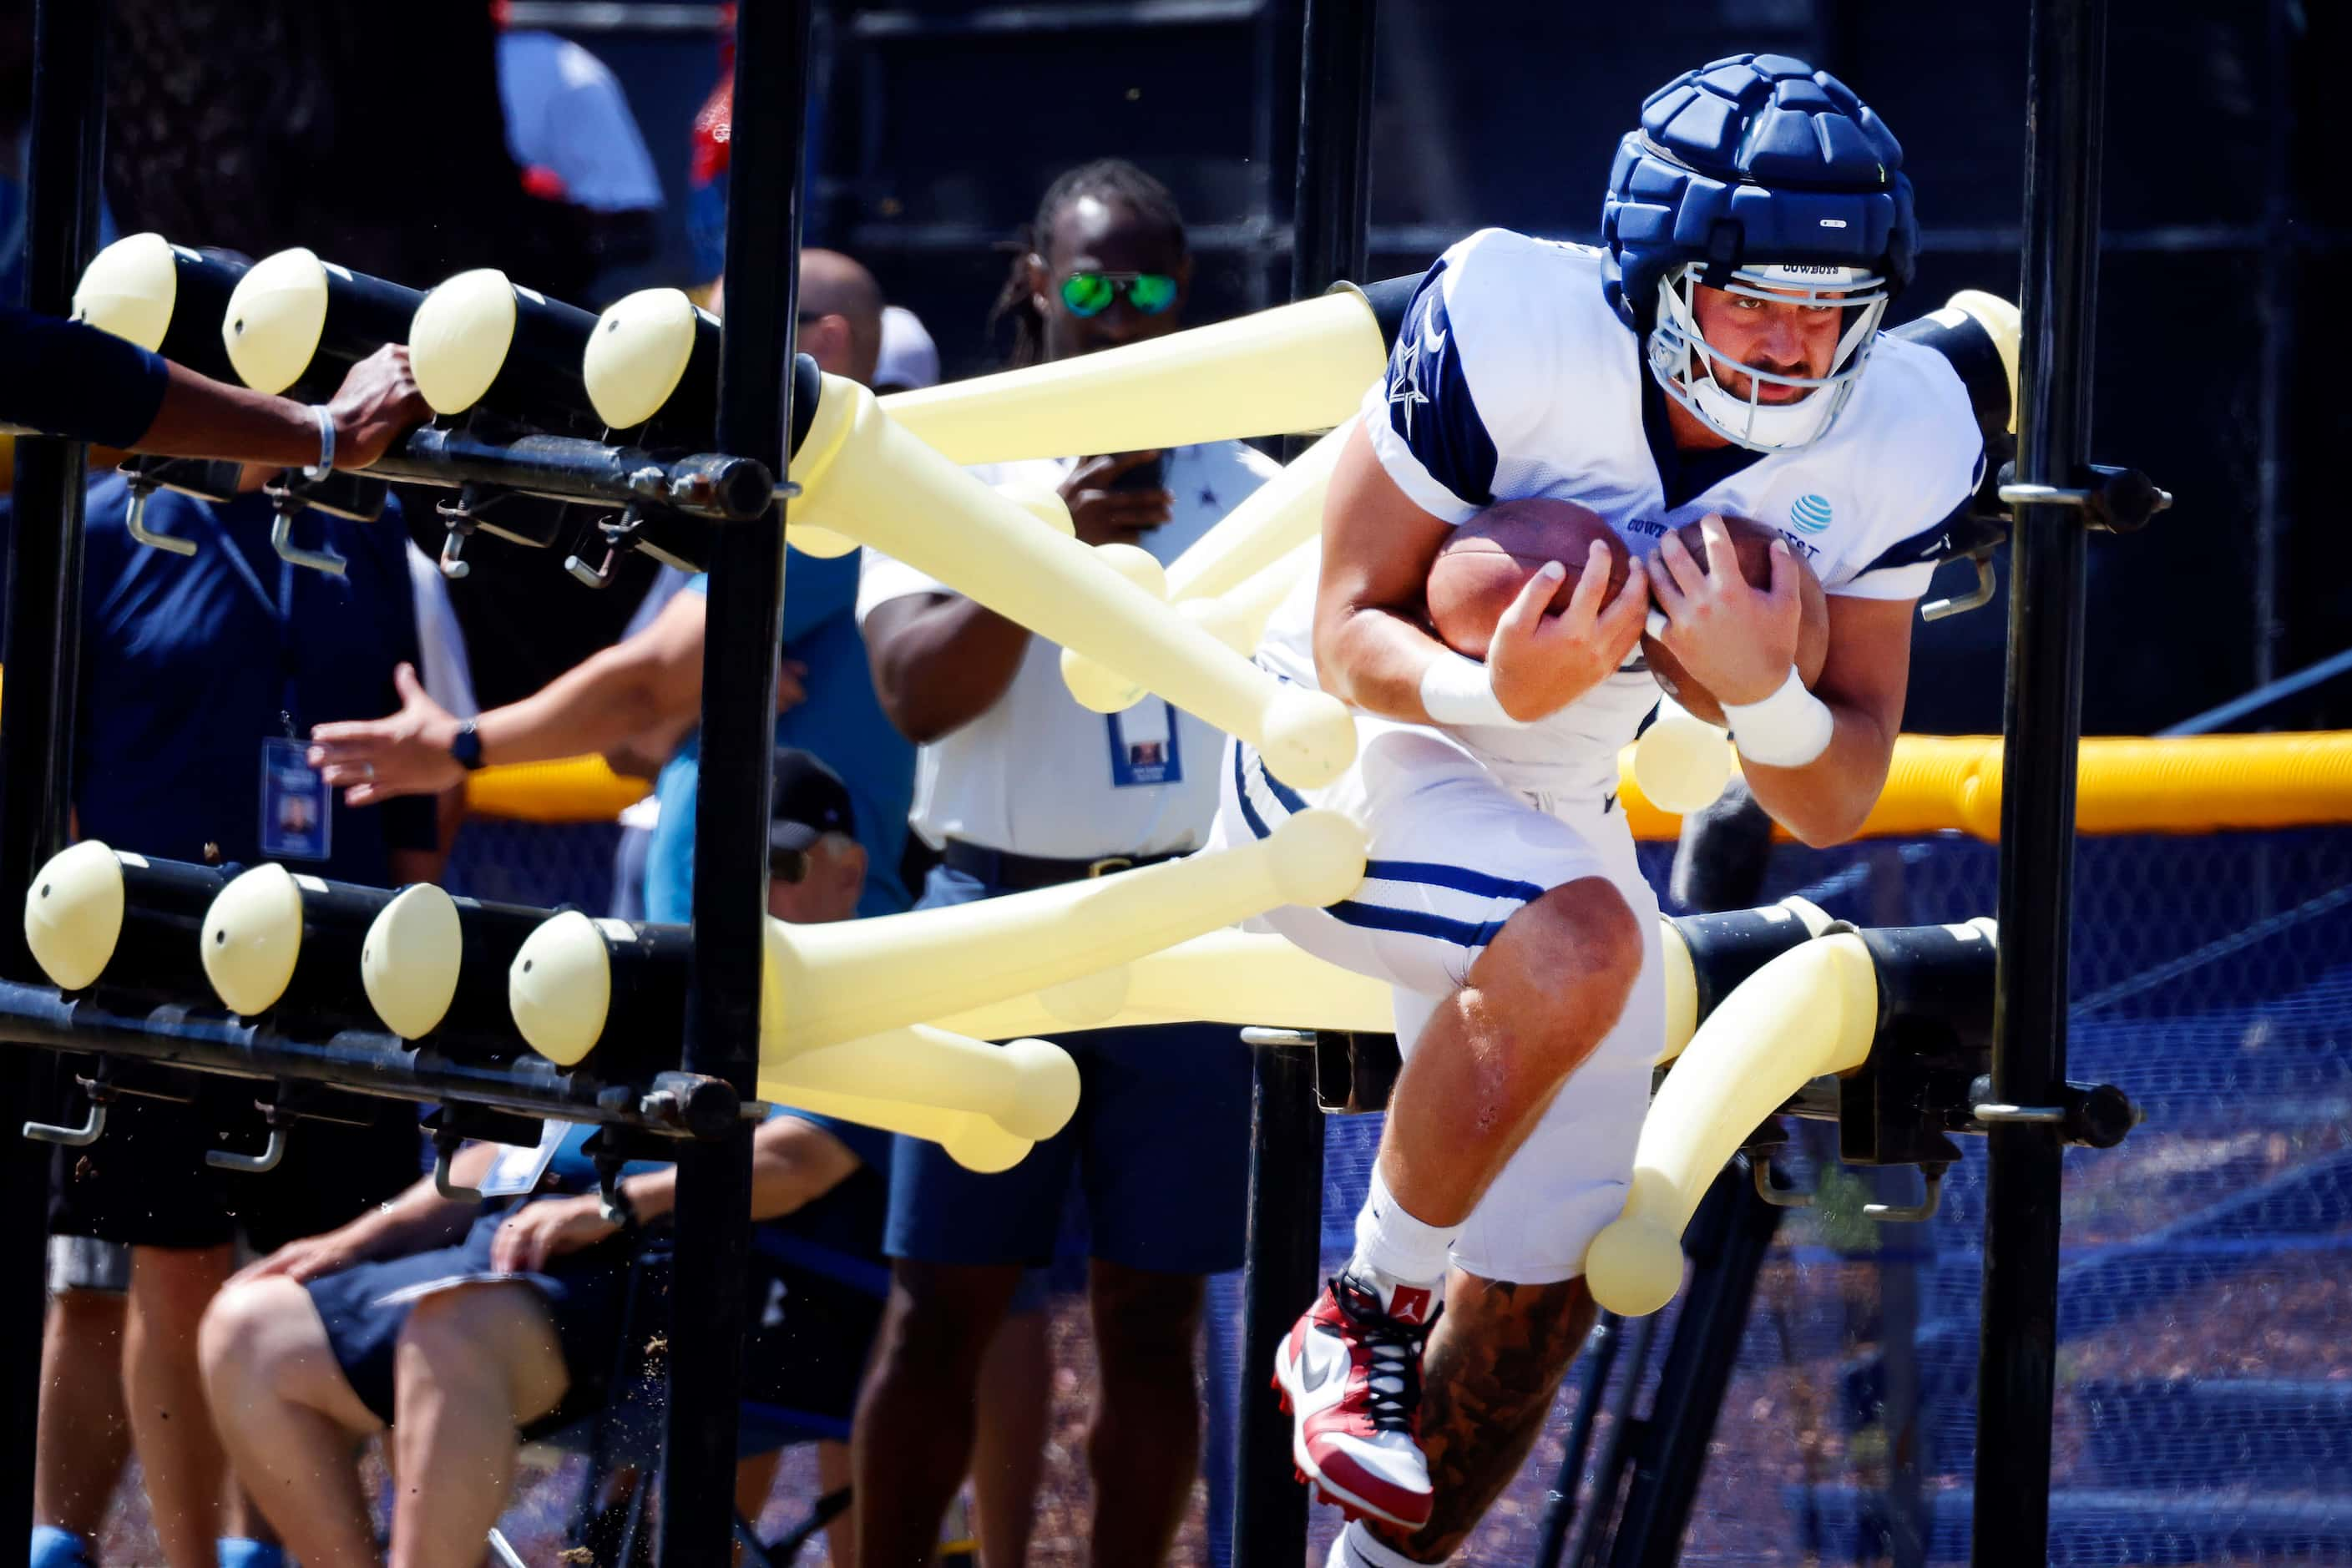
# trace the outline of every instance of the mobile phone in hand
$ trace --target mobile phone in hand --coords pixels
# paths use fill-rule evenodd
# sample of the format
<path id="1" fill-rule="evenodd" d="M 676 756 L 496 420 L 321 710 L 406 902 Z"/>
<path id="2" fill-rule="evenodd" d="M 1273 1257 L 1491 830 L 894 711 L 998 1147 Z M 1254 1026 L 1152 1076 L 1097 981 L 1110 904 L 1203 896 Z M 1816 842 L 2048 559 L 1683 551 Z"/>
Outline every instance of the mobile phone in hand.
<path id="1" fill-rule="evenodd" d="M 1165 488 L 1164 455 L 1158 455 L 1128 469 L 1114 479 L 1107 488 L 1110 490 L 1125 492 L 1159 490 Z"/>

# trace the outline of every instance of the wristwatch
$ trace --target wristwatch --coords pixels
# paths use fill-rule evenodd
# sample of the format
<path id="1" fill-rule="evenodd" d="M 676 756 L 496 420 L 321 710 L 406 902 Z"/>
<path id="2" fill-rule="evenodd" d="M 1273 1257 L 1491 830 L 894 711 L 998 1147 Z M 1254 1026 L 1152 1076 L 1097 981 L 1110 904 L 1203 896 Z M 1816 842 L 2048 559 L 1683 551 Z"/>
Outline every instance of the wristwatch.
<path id="1" fill-rule="evenodd" d="M 469 720 L 461 723 L 449 746 L 450 756 L 464 769 L 469 772 L 483 767 L 482 750 L 476 721 Z"/>

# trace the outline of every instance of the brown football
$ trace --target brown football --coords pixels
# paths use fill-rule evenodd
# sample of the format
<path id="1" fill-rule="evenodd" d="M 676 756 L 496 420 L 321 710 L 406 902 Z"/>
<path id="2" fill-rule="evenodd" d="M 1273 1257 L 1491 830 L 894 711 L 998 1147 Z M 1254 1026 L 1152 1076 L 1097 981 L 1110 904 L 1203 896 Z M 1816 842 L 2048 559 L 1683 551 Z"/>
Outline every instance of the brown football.
<path id="1" fill-rule="evenodd" d="M 1430 622 L 1439 637 L 1456 651 L 1481 660 L 1486 656 L 1496 623 L 1532 575 L 1548 563 L 1557 561 L 1567 570 L 1548 607 L 1552 614 L 1564 609 L 1581 574 L 1593 540 L 1607 543 L 1611 560 L 1610 593 L 1613 595 L 1625 582 L 1631 562 L 1623 543 L 1599 513 L 1563 499 L 1528 498 L 1499 502 L 1454 530 L 1431 566 L 1425 595 Z"/>
<path id="2" fill-rule="evenodd" d="M 1817 683 L 1828 651 L 1827 598 L 1816 576 L 1797 550 L 1790 550 L 1791 562 L 1798 569 L 1801 616 L 1796 665 L 1808 689 Z M 1715 697 L 1692 679 L 1672 653 L 1659 640 L 1645 634 L 1641 644 L 1649 668 L 1660 687 L 1693 715 L 1719 725 L 1724 723 L 1723 710 Z M 1769 544 L 1782 535 L 1766 524 L 1727 515 L 1725 520 L 1732 537 L 1743 575 L 1749 584 L 1761 589 L 1770 583 Z M 1702 524 L 1693 521 L 1676 531 L 1703 573 L 1708 566 Z M 1654 555 L 1649 565 L 1654 575 L 1664 574 L 1664 563 Z"/>

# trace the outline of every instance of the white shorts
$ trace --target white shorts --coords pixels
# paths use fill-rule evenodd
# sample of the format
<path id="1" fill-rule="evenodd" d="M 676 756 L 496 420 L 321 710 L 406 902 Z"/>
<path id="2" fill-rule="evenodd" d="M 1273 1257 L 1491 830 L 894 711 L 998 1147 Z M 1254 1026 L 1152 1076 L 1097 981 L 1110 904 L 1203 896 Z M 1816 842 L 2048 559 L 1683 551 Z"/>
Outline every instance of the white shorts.
<path id="1" fill-rule="evenodd" d="M 1285 905 L 1251 924 L 1278 932 L 1309 953 L 1391 984 L 1400 1050 L 1408 1056 L 1437 1005 L 1459 987 L 1486 943 L 1518 908 L 1552 888 L 1587 877 L 1605 877 L 1627 901 L 1643 936 L 1643 971 L 1615 1027 L 1575 1072 L 1467 1219 L 1452 1254 L 1456 1266 L 1485 1279 L 1538 1285 L 1580 1277 L 1591 1240 L 1622 1212 L 1664 1031 L 1664 985 L 1655 897 L 1641 875 L 1624 814 L 1609 799 L 1555 800 L 1509 786 L 1461 744 L 1435 730 L 1360 718 L 1360 757 L 1341 778 L 1318 790 L 1294 791 L 1268 774 L 1254 748 L 1229 742 L 1213 846 L 1265 837 L 1293 813 L 1311 806 L 1339 810 L 1362 825 L 1369 837 L 1368 876 L 1354 896 L 1326 910 Z"/>

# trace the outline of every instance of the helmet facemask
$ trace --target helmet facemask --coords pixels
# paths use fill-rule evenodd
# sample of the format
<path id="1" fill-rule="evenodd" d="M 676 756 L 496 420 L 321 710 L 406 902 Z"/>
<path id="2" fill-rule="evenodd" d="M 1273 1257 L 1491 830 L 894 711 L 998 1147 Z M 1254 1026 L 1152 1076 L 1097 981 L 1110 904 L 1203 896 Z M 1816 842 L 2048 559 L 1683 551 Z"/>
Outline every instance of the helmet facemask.
<path id="1" fill-rule="evenodd" d="M 1658 285 L 1655 322 L 1646 342 L 1649 367 L 1665 393 L 1712 430 L 1738 446 L 1765 453 L 1800 448 L 1826 435 L 1857 385 L 1891 295 L 1886 279 L 1860 266 L 1750 265 L 1728 270 L 1696 260 L 1668 268 Z M 1702 284 L 1772 303 L 1834 305 L 1844 316 L 1829 374 L 1817 379 L 1762 370 L 1736 361 L 1706 341 L 1696 317 L 1696 289 Z M 1765 403 L 1759 395 L 1766 385 L 1806 388 L 1806 395 L 1787 403 Z M 1747 395 L 1735 395 L 1721 378 L 1726 372 L 1748 378 Z"/>

